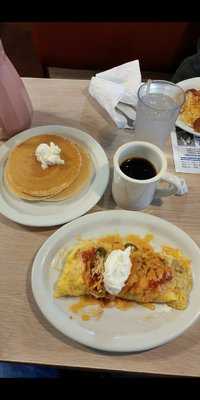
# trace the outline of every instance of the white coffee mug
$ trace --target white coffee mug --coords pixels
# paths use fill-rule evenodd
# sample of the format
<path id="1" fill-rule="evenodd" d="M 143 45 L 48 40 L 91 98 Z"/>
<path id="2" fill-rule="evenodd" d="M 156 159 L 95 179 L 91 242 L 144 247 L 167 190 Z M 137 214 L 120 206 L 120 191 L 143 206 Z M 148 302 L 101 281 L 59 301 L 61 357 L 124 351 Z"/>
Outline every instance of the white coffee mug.
<path id="1" fill-rule="evenodd" d="M 167 166 L 167 162 L 163 152 L 156 146 L 150 143 L 141 141 L 133 141 L 125 144 L 118 148 L 113 159 L 114 169 L 114 173 L 112 185 L 112 194 L 115 201 L 119 207 L 131 210 L 138 210 L 145 209 L 152 201 L 154 197 L 170 196 L 176 194 L 180 191 L 180 181 L 178 177 L 170 173 L 166 172 Z M 124 174 L 120 168 L 121 162 L 133 157 L 141 157 L 151 162 L 155 168 L 157 173 L 154 177 L 144 180 L 134 179 Z M 160 181 L 164 181 L 168 183 L 168 187 L 162 188 L 157 185 Z"/>

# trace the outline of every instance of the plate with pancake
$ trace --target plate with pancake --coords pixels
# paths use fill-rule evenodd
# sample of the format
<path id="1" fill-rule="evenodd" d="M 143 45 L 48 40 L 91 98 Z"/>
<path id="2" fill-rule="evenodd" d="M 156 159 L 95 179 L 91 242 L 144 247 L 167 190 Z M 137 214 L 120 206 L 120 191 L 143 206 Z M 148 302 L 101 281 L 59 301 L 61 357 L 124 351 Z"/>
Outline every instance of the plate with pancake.
<path id="1" fill-rule="evenodd" d="M 177 83 L 185 92 L 186 96 L 186 99 L 184 104 L 178 117 L 176 122 L 176 126 L 186 131 L 195 135 L 200 136 L 200 76 L 195 78 L 187 79 Z"/>
<path id="2" fill-rule="evenodd" d="M 48 321 L 61 333 L 87 346 L 104 351 L 124 352 L 129 351 L 133 352 L 142 351 L 165 344 L 180 335 L 195 322 L 200 313 L 200 271 L 199 267 L 200 249 L 188 235 L 176 226 L 158 217 L 141 212 L 121 210 L 110 210 L 85 215 L 63 226 L 47 239 L 38 252 L 33 263 L 31 281 L 34 298 L 40 310 Z M 115 264 L 118 269 L 111 268 L 108 276 L 108 265 L 111 261 L 110 256 L 116 254 L 121 248 L 123 254 L 128 250 L 132 266 L 128 273 L 124 276 L 118 260 Z M 122 286 L 118 286 L 122 276 L 125 280 Z M 128 260 L 123 260 L 125 266 Z M 120 267 L 120 274 L 116 273 Z"/>
<path id="3" fill-rule="evenodd" d="M 23 225 L 43 227 L 46 226 L 54 226 L 62 224 L 72 220 L 82 215 L 92 208 L 101 198 L 107 186 L 109 178 L 109 163 L 106 155 L 100 144 L 90 135 L 80 130 L 75 128 L 57 125 L 49 125 L 45 126 L 35 127 L 22 132 L 10 139 L 0 147 L 0 180 L 1 184 L 0 197 L 0 211 L 3 215 L 12 220 Z M 36 150 L 42 145 L 50 149 L 51 143 L 60 153 L 60 158 L 61 162 L 43 167 L 42 164 L 36 156 Z"/>

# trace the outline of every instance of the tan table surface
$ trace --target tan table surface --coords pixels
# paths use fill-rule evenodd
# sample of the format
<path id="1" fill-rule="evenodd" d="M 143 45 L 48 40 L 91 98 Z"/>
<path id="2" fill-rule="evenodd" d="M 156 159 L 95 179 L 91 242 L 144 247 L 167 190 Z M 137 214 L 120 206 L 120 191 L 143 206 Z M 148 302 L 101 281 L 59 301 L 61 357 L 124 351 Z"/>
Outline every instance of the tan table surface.
<path id="1" fill-rule="evenodd" d="M 198 321 L 179 338 L 161 347 L 137 354 L 115 355 L 95 351 L 78 344 L 61 334 L 49 324 L 41 314 L 34 302 L 31 290 L 30 277 L 32 264 L 35 254 L 46 239 L 54 232 L 56 228 L 32 228 L 21 226 L 0 215 L 0 356 L 0 360 L 9 361 L 38 363 L 65 366 L 150 373 L 200 376 L 200 321 Z M 106 114 L 87 93 L 88 81 L 84 80 L 73 80 L 25 78 L 24 81 L 30 95 L 34 109 L 33 125 L 59 124 L 76 127 L 92 135 L 105 149 L 110 159 L 118 146 L 132 138 L 131 131 L 117 129 Z M 161 217 L 175 224 L 187 233 L 200 245 L 200 215 L 199 211 L 200 197 L 200 176 L 193 174 L 184 174 L 189 187 L 189 192 L 185 196 L 179 197 L 173 196 L 164 200 L 162 205 L 151 205 L 145 212 Z M 117 208 L 112 199 L 109 185 L 102 199 L 91 211 Z M 174 171 L 173 162 L 171 156 L 171 147 L 169 143 L 165 150 L 168 160 L 169 170 Z"/>

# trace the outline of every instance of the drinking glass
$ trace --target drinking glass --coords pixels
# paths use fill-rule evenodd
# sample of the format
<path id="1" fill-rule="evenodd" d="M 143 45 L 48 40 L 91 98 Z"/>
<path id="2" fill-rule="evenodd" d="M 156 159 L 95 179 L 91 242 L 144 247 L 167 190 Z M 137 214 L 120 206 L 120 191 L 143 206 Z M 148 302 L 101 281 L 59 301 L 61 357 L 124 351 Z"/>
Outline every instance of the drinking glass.
<path id="1" fill-rule="evenodd" d="M 138 94 L 138 100 L 136 114 L 136 120 L 134 140 L 147 141 L 156 145 L 162 149 L 167 138 L 174 129 L 175 123 L 181 108 L 185 100 L 185 94 L 182 88 L 176 84 L 162 80 L 155 80 L 143 84 L 139 87 Z"/>

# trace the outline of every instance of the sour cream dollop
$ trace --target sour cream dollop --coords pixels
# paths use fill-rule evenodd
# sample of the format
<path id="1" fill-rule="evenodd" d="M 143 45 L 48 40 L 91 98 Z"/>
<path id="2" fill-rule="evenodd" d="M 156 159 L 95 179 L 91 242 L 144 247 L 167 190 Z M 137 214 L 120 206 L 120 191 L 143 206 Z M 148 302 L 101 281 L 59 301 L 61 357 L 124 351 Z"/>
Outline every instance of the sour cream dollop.
<path id="1" fill-rule="evenodd" d="M 113 295 L 117 295 L 123 287 L 130 273 L 132 264 L 130 257 L 131 251 L 131 247 L 128 247 L 124 250 L 113 250 L 108 256 L 105 262 L 104 281 L 104 285 L 107 292 Z"/>
<path id="2" fill-rule="evenodd" d="M 41 167 L 44 169 L 48 168 L 49 165 L 55 165 L 64 164 L 64 160 L 61 159 L 60 156 L 61 149 L 56 145 L 52 142 L 49 145 L 45 143 L 42 143 L 36 147 L 35 155 L 37 159 L 41 164 Z"/>

